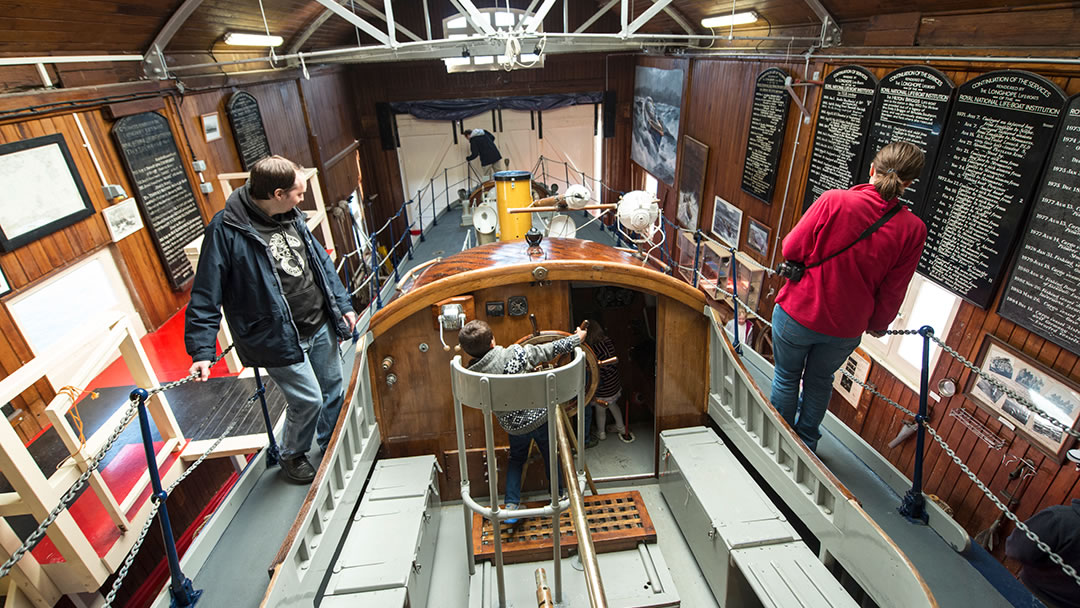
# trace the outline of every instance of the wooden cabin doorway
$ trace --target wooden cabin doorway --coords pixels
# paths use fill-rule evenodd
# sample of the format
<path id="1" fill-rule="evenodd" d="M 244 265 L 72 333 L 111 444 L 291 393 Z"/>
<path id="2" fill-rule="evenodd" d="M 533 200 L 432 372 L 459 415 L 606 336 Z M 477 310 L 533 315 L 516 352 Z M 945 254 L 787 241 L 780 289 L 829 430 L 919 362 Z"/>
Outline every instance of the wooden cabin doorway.
<path id="1" fill-rule="evenodd" d="M 630 443 L 623 442 L 616 432 L 606 432 L 606 438 L 586 452 L 593 478 L 624 477 L 654 473 L 656 422 L 655 413 L 657 342 L 655 333 L 657 305 L 656 296 L 618 286 L 576 283 L 571 285 L 571 316 L 576 327 L 587 319 L 598 322 L 614 344 L 622 392 L 618 403 L 624 422 L 628 421 L 634 440 Z M 599 417 L 594 410 L 594 434 L 598 430 L 595 424 Z M 608 426 L 614 423 L 609 413 L 606 417 Z"/>

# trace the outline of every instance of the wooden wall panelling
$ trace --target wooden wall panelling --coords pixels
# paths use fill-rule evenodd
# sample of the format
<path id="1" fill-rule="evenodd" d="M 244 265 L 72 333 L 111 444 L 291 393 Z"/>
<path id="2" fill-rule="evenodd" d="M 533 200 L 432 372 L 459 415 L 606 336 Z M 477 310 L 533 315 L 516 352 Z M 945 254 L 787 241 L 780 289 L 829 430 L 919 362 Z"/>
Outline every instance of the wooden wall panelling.
<path id="1" fill-rule="evenodd" d="M 214 89 L 185 95 L 174 99 L 176 110 L 188 136 L 188 140 L 196 157 L 207 163 L 207 169 L 202 178 L 214 184 L 215 190 L 208 195 L 201 195 L 196 198 L 205 221 L 209 222 L 213 215 L 224 208 L 226 196 L 217 183 L 217 175 L 223 173 L 241 172 L 243 170 L 240 162 L 234 137 L 225 109 L 225 102 L 230 91 L 226 89 Z M 221 138 L 206 143 L 202 123 L 202 115 L 214 113 L 218 116 Z"/>
<path id="2" fill-rule="evenodd" d="M 702 424 L 705 416 L 708 381 L 706 370 L 709 348 L 707 340 L 708 332 L 708 319 L 698 310 L 693 309 L 661 295 L 658 299 L 656 335 L 659 341 L 657 346 L 656 429 L 657 433 L 664 430 Z"/>

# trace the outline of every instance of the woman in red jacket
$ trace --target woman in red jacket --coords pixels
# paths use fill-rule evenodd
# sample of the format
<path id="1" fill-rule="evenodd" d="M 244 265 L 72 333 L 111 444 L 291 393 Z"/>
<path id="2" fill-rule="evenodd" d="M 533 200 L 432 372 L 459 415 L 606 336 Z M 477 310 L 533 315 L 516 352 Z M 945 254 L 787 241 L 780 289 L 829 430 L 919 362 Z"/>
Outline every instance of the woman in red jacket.
<path id="1" fill-rule="evenodd" d="M 859 344 L 864 331 L 880 337 L 897 314 L 922 253 L 927 231 L 924 223 L 898 200 L 901 193 L 921 174 L 925 156 L 916 145 L 896 141 L 879 150 L 870 168 L 870 182 L 845 190 L 827 190 L 811 206 L 783 241 L 782 252 L 786 260 L 800 261 L 808 266 L 801 281 L 787 281 L 778 294 L 772 317 L 775 365 L 770 401 L 812 451 L 821 435 L 818 428 L 829 404 L 834 373 Z M 855 241 L 896 205 L 903 207 L 865 239 Z M 854 242 L 853 246 L 818 266 L 813 264 L 843 250 Z"/>

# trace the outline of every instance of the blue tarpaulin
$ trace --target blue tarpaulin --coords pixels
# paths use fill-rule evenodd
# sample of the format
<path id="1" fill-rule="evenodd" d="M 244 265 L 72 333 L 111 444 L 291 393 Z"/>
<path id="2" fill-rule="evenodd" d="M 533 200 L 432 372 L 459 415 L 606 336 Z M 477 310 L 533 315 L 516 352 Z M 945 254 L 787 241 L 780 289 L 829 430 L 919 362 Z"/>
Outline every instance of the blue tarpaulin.
<path id="1" fill-rule="evenodd" d="M 557 94 L 495 98 L 484 98 L 395 102 L 390 104 L 395 113 L 408 114 L 420 119 L 431 120 L 458 121 L 496 109 L 502 109 L 526 111 L 542 111 L 582 104 L 600 104 L 604 95 L 600 92 Z"/>

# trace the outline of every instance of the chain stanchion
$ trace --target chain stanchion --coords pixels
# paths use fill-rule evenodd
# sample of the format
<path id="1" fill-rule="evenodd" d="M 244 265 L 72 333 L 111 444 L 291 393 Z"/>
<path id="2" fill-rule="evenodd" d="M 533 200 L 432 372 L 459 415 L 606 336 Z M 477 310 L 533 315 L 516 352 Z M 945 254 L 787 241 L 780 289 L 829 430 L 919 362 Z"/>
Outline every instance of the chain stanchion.
<path id="1" fill-rule="evenodd" d="M 432 197 L 432 208 L 433 226 L 437 226 L 437 218 L 439 213 L 437 207 L 436 197 L 433 184 L 435 178 L 433 177 L 429 179 L 429 188 L 431 189 Z M 449 202 L 449 195 L 447 191 L 447 202 Z"/>
<path id="2" fill-rule="evenodd" d="M 929 380 L 929 360 L 930 338 L 933 334 L 933 329 L 929 326 L 924 326 L 917 330 L 923 341 L 921 374 L 920 378 L 919 409 L 915 419 L 917 425 L 916 436 L 916 447 L 912 488 L 907 493 L 898 509 L 899 513 L 911 521 L 928 522 L 928 515 L 925 509 L 925 501 L 922 490 L 923 474 L 923 464 L 925 456 L 925 425 L 928 405 L 927 401 Z"/>
<path id="3" fill-rule="evenodd" d="M 371 284 L 373 289 L 370 300 L 376 303 L 376 310 L 380 310 L 382 306 L 381 299 L 381 290 L 379 284 L 380 263 L 378 258 L 377 233 L 372 233 L 371 238 L 371 242 L 373 277 Z"/>
<path id="4" fill-rule="evenodd" d="M 734 337 L 732 345 L 736 354 L 743 355 L 739 335 L 739 314 L 740 301 L 738 298 L 738 278 L 736 256 L 736 252 L 734 247 L 730 247 L 729 250 L 731 254 L 731 262 L 732 292 L 733 302 L 732 307 L 734 311 Z"/>
<path id="5" fill-rule="evenodd" d="M 421 242 L 425 242 L 425 238 L 423 228 L 423 205 L 422 196 L 420 196 L 419 190 L 417 199 L 419 202 L 419 238 Z M 433 216 L 434 214 L 434 202 L 433 204 Z"/>
<path id="6" fill-rule="evenodd" d="M 195 605 L 202 594 L 201 590 L 193 589 L 191 581 L 182 572 L 166 504 L 168 495 L 162 487 L 155 454 L 147 409 L 144 403 L 150 394 L 145 389 L 139 388 L 131 392 L 130 399 L 137 400 L 138 414 L 144 451 L 146 457 L 153 498 L 157 503 L 157 513 L 161 527 L 171 580 L 169 591 L 172 598 L 172 606 L 186 607 Z"/>
<path id="7" fill-rule="evenodd" d="M 444 187 L 447 199 L 447 205 L 449 208 L 450 202 L 450 187 L 448 179 L 448 169 L 444 168 Z M 464 207 L 469 204 L 467 199 L 462 202 L 463 208 L 463 213 L 465 213 Z M 432 223 L 437 226 L 437 213 Z"/>
<path id="8" fill-rule="evenodd" d="M 696 243 L 693 269 L 692 276 L 692 285 L 695 289 L 698 287 L 699 269 L 699 265 L 701 254 L 702 245 L 701 230 L 697 229 L 695 233 L 695 243 Z"/>
<path id="9" fill-rule="evenodd" d="M 266 455 L 266 466 L 269 468 L 279 463 L 280 459 L 280 451 L 275 438 L 274 432 L 265 397 L 265 387 L 258 367 L 256 365 L 254 372 L 257 387 L 256 394 L 260 402 L 265 425 L 268 437 L 268 445 Z"/>

